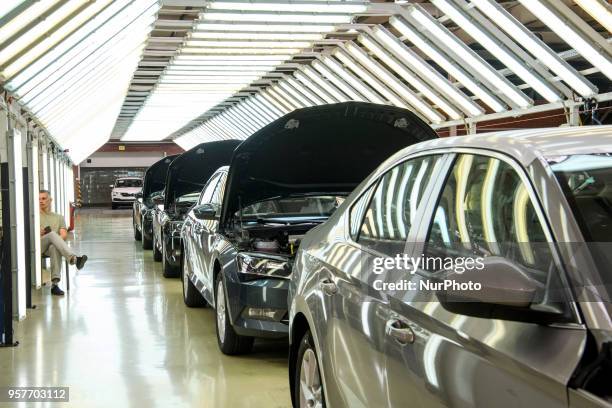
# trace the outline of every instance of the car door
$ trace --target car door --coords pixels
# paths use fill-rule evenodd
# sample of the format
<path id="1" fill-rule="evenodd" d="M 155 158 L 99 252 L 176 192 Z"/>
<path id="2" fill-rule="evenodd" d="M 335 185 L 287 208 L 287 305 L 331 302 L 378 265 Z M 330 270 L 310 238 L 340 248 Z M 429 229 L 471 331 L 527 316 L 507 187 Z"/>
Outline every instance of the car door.
<path id="1" fill-rule="evenodd" d="M 415 290 L 386 291 L 394 321 L 401 323 L 405 335 L 400 340 L 387 328 L 384 350 L 389 387 L 388 406 L 404 406 L 410 401 L 419 406 L 504 407 L 531 406 L 548 407 L 567 406 L 567 384 L 579 361 L 586 341 L 585 330 L 579 323 L 569 293 L 563 290 L 551 296 L 551 288 L 563 288 L 563 273 L 546 220 L 524 170 L 517 164 L 502 154 L 477 151 L 457 154 L 441 188 L 429 198 L 415 241 L 422 242 L 413 252 L 422 262 L 416 273 L 405 277 L 415 284 Z M 496 259 L 520 267 L 529 278 L 542 283 L 536 306 L 541 310 L 547 307 L 566 307 L 574 322 L 555 324 L 539 324 L 507 319 L 475 317 L 473 312 L 453 313 L 447 304 L 443 304 L 435 291 L 422 286 L 425 282 L 437 281 L 443 272 L 439 259 L 452 259 L 455 271 L 461 263 L 464 274 L 469 257 L 485 261 Z M 477 302 L 481 292 L 476 291 L 472 295 Z M 484 268 L 480 273 L 493 273 Z"/>
<path id="2" fill-rule="evenodd" d="M 319 268 L 320 279 L 323 295 L 323 314 L 328 316 L 321 342 L 324 354 L 331 357 L 323 362 L 327 378 L 334 377 L 327 385 L 328 401 L 331 406 L 340 405 L 355 407 L 387 406 L 388 385 L 385 370 L 385 324 L 391 318 L 384 293 L 375 289 L 370 271 L 377 258 L 384 258 L 403 253 L 408 235 L 417 213 L 418 207 L 432 174 L 438 170 L 442 155 L 436 157 L 421 157 L 407 160 L 393 166 L 352 205 L 349 218 L 350 237 L 333 245 L 327 258 L 328 262 Z"/>
<path id="3" fill-rule="evenodd" d="M 196 218 L 193 227 L 194 259 L 196 263 L 194 271 L 199 279 L 204 285 L 204 296 L 210 301 L 212 301 L 213 285 L 211 274 L 209 270 L 210 254 L 210 241 L 218 223 L 216 220 L 205 220 Z M 215 195 L 218 191 L 220 181 L 225 172 L 219 172 L 214 174 L 206 185 L 200 198 L 198 206 L 215 203 Z"/>
<path id="4" fill-rule="evenodd" d="M 214 251 L 217 240 L 221 237 L 217 234 L 219 223 L 218 216 L 220 212 L 222 199 L 228 172 L 222 170 L 219 175 L 217 184 L 207 204 L 214 206 L 217 212 L 216 219 L 207 220 L 201 224 L 202 226 L 200 233 L 201 253 L 203 260 L 204 268 L 205 290 L 211 292 L 207 293 L 211 300 L 214 298 Z"/>

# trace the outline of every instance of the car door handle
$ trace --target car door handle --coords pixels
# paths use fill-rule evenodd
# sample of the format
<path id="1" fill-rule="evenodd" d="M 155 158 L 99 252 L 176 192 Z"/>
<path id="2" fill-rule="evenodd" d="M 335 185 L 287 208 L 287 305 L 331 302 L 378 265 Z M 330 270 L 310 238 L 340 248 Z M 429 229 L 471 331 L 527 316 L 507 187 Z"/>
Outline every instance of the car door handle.
<path id="1" fill-rule="evenodd" d="M 415 340 L 415 336 L 414 332 L 406 323 L 399 319 L 394 318 L 387 321 L 385 328 L 386 334 L 394 339 L 398 344 L 403 345 L 412 344 Z"/>
<path id="2" fill-rule="evenodd" d="M 320 288 L 328 295 L 333 295 L 337 293 L 338 289 L 336 284 L 330 279 L 325 279 L 320 282 Z"/>

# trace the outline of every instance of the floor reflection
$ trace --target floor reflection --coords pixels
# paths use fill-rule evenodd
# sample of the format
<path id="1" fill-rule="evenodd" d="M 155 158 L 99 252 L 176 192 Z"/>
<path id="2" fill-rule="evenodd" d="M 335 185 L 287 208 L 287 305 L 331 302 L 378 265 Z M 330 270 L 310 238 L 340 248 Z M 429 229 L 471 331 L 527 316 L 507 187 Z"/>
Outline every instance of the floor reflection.
<path id="1" fill-rule="evenodd" d="M 285 342 L 257 342 L 252 355 L 237 357 L 226 357 L 218 351 L 215 334 L 213 310 L 209 309 L 188 309 L 183 305 L 180 280 L 163 278 L 160 264 L 153 261 L 151 251 L 143 251 L 133 237 L 130 210 L 81 210 L 77 217 L 74 245 L 78 251 L 89 255 L 89 261 L 82 271 L 71 270 L 71 291 L 63 298 L 51 297 L 48 286 L 33 292 L 33 299 L 36 309 L 29 310 L 27 319 L 16 324 L 15 337 L 21 344 L 15 348 L 0 349 L 0 386 L 70 386 L 70 407 L 290 407 L 286 358 L 288 351 Z M 38 407 L 53 405 L 39 402 Z"/>

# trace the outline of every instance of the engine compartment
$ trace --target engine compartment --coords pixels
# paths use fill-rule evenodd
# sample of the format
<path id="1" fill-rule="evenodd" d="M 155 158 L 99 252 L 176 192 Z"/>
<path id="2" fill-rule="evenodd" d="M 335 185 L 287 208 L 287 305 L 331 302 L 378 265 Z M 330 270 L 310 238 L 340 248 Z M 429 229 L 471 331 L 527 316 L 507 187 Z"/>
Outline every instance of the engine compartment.
<path id="1" fill-rule="evenodd" d="M 302 223 L 295 225 L 288 224 L 278 225 L 244 225 L 243 228 L 238 227 L 234 229 L 233 239 L 240 251 L 258 252 L 293 257 L 298 250 L 301 240 L 308 231 L 321 223 L 312 221 L 311 223 Z"/>

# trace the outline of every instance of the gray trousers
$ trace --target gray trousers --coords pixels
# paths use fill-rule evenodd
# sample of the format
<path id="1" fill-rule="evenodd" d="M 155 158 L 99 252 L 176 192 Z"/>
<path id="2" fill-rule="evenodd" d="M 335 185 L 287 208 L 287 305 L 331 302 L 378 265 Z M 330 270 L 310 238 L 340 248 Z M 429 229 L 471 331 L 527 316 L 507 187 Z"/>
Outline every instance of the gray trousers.
<path id="1" fill-rule="evenodd" d="M 50 271 L 52 280 L 60 280 L 61 276 L 61 269 L 62 257 L 63 257 L 70 262 L 72 257 L 77 255 L 76 254 L 61 237 L 60 235 L 55 232 L 50 232 L 41 237 L 41 253 L 50 257 L 51 269 Z"/>

